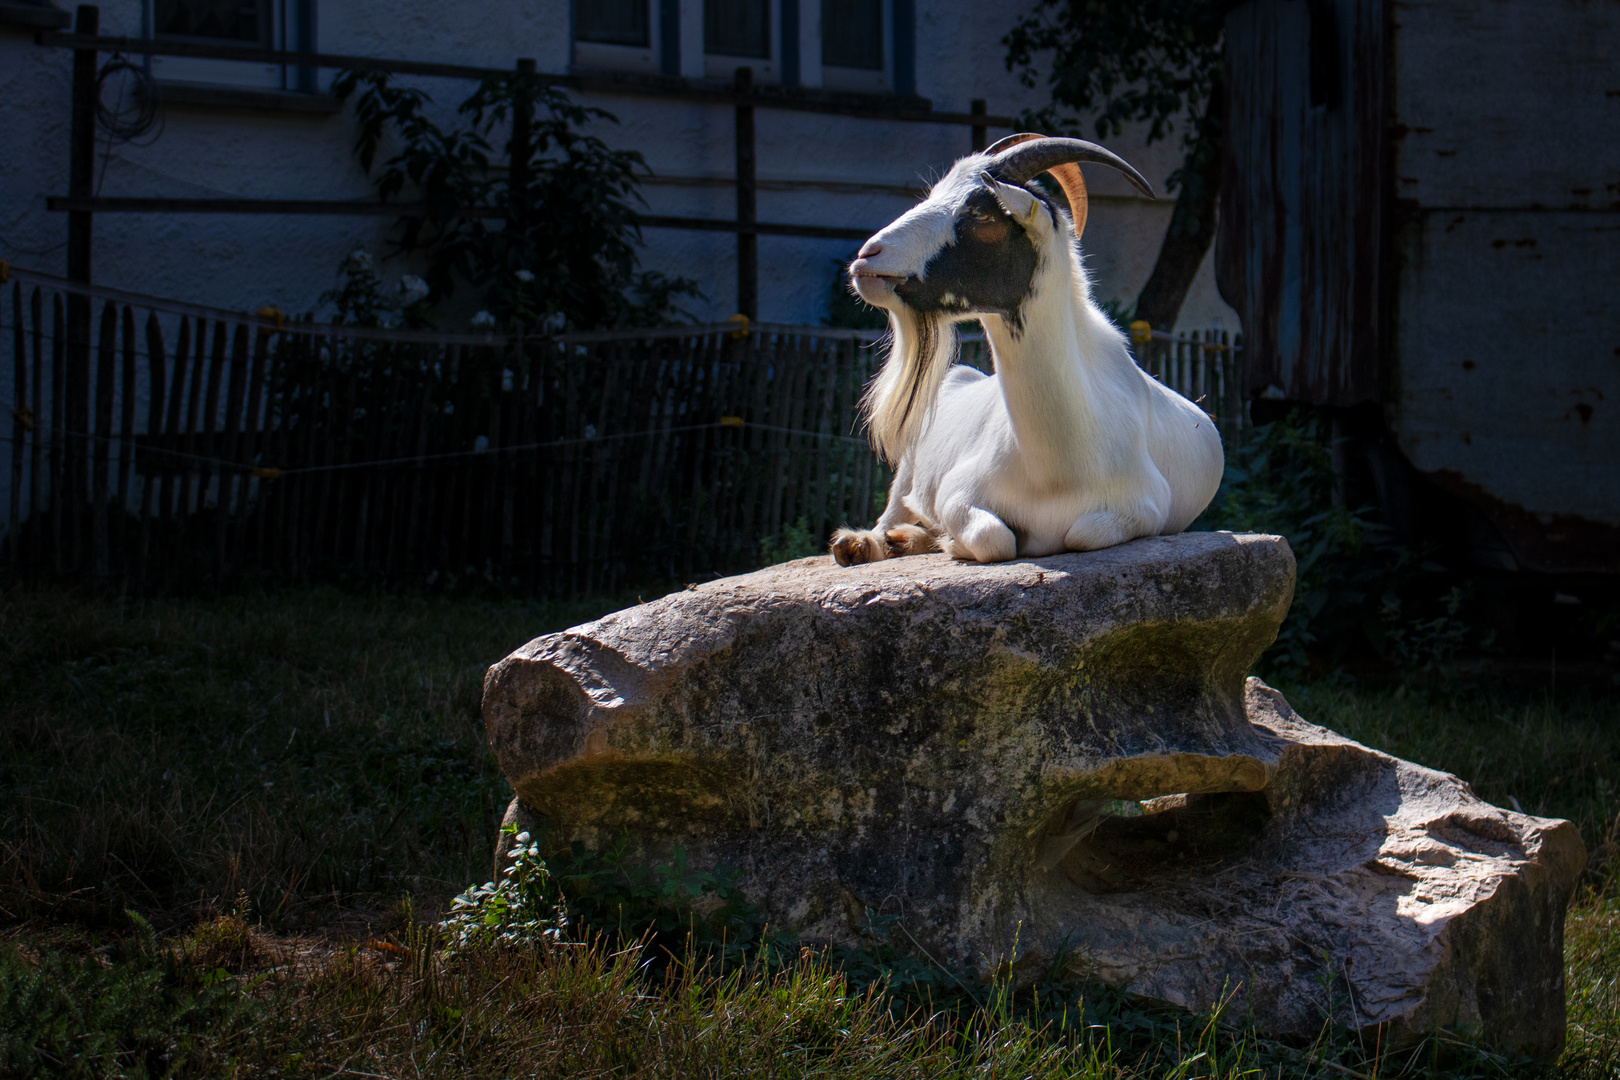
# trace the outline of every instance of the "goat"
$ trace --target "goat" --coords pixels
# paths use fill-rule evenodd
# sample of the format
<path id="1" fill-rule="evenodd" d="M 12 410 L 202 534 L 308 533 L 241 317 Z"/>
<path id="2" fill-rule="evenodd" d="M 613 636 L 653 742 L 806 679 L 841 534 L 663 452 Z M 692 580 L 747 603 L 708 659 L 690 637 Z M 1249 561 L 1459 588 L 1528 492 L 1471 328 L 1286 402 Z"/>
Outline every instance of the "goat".
<path id="1" fill-rule="evenodd" d="M 1125 338 L 1093 301 L 1078 242 L 1086 220 L 1087 195 L 1077 162 L 1107 163 L 1152 198 L 1152 188 L 1127 162 L 1092 142 L 1025 133 L 959 160 L 923 201 L 868 240 L 848 269 L 852 288 L 863 300 L 888 312 L 890 352 L 863 400 L 873 442 L 896 469 L 887 505 L 872 530 L 838 529 L 830 550 L 841 566 L 942 549 L 958 559 L 989 562 L 1109 547 L 1135 538 L 1183 531 L 1212 500 L 1224 471 L 1222 444 L 1214 423 L 1199 407 L 1146 374 L 1134 363 Z M 954 323 L 978 319 L 991 346 L 995 375 L 954 363 Z M 1067 196 L 1068 209 L 1029 181 L 1049 171 Z"/>

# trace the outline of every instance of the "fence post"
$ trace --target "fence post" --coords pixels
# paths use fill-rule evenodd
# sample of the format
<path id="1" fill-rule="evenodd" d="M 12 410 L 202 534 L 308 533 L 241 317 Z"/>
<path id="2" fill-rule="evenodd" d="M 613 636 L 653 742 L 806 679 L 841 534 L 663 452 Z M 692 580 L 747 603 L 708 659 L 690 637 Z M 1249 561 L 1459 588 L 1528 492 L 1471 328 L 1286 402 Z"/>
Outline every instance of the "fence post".
<path id="1" fill-rule="evenodd" d="M 1129 328 L 1134 350 L 1136 362 L 1141 369 L 1153 375 L 1151 364 L 1152 330 L 1151 324 L 1142 319 L 1131 322 Z"/>
<path id="2" fill-rule="evenodd" d="M 751 67 L 738 67 L 734 76 L 734 89 L 736 98 L 735 132 L 737 217 L 739 230 L 737 236 L 738 268 L 738 311 L 753 321 L 758 318 L 758 264 L 756 223 L 756 171 L 754 107 L 753 100 L 753 73 Z"/>
<path id="3" fill-rule="evenodd" d="M 89 431 L 90 409 L 89 395 L 92 310 L 89 296 L 71 291 L 67 296 L 66 425 L 70 432 L 63 490 L 52 493 L 67 515 L 75 570 L 79 568 L 79 514 L 86 492 L 89 448 L 85 433 Z M 69 197 L 86 200 L 94 195 L 97 51 L 93 49 L 77 49 L 73 56 L 70 130 Z M 76 284 L 91 284 L 92 214 L 85 210 L 74 210 L 68 215 L 67 277 Z M 82 4 L 76 11 L 75 32 L 84 36 L 99 33 L 99 6 Z"/>
<path id="4" fill-rule="evenodd" d="M 971 126 L 971 148 L 973 152 L 983 151 L 987 146 L 987 125 L 976 123 Z M 985 99 L 972 99 L 970 103 L 970 113 L 975 117 L 984 117 L 987 113 L 987 104 Z"/>
<path id="5" fill-rule="evenodd" d="M 22 512 L 21 497 L 24 471 L 25 431 L 31 431 L 37 421 L 27 408 L 27 371 L 23 295 L 21 281 L 13 284 L 12 297 L 14 361 L 12 423 L 12 461 L 10 503 L 6 534 L 8 561 L 14 565 L 18 562 Z"/>

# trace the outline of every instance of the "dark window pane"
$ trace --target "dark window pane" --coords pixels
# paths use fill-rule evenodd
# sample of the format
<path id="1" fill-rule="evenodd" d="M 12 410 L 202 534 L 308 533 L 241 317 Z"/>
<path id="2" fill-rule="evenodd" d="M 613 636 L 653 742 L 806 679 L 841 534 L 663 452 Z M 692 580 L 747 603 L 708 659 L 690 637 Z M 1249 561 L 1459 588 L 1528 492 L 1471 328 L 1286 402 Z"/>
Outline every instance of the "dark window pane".
<path id="1" fill-rule="evenodd" d="M 769 36 L 769 0 L 704 0 L 705 52 L 733 56 L 769 58 L 771 54 Z"/>
<path id="2" fill-rule="evenodd" d="M 268 0 L 155 0 L 155 27 L 157 35 L 203 38 L 270 47 Z"/>
<path id="3" fill-rule="evenodd" d="M 575 40 L 642 47 L 649 45 L 648 0 L 576 0 L 575 9 Z"/>
<path id="4" fill-rule="evenodd" d="M 822 0 L 822 27 L 823 37 L 822 64 L 829 66 L 878 70 L 883 70 L 882 0 Z"/>

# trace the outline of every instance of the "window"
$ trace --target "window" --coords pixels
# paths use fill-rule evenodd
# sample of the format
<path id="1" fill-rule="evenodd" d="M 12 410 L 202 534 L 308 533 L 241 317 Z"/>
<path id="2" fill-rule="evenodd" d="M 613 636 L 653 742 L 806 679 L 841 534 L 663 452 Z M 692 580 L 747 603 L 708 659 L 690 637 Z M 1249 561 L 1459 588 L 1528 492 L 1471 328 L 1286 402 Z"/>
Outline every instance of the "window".
<path id="1" fill-rule="evenodd" d="M 648 0 L 581 0 L 575 6 L 575 37 L 576 41 L 645 48 L 650 44 Z"/>
<path id="2" fill-rule="evenodd" d="M 770 0 L 704 0 L 704 44 L 706 53 L 727 56 L 769 59 L 772 54 L 770 38 Z"/>
<path id="3" fill-rule="evenodd" d="M 820 26 L 821 84 L 829 89 L 875 93 L 893 92 L 896 87 L 896 64 L 908 39 L 904 22 L 912 8 L 912 0 L 819 0 Z"/>
<path id="4" fill-rule="evenodd" d="M 180 38 L 264 48 L 272 47 L 272 16 L 269 0 L 154 0 L 154 28 L 159 38 Z"/>
<path id="5" fill-rule="evenodd" d="M 315 0 L 148 0 L 142 13 L 144 31 L 152 37 L 253 50 L 315 51 Z M 312 93 L 316 88 L 316 71 L 273 64 L 205 58 L 152 56 L 150 70 L 161 82 L 201 84 L 260 90 L 293 90 Z M 184 100 L 174 95 L 172 101 Z"/>
<path id="6" fill-rule="evenodd" d="M 822 62 L 824 66 L 880 71 L 884 68 L 883 27 L 883 0 L 822 0 Z"/>
<path id="7" fill-rule="evenodd" d="M 679 0 L 573 0 L 573 33 L 571 65 L 575 71 L 615 71 L 648 74 L 679 72 Z"/>

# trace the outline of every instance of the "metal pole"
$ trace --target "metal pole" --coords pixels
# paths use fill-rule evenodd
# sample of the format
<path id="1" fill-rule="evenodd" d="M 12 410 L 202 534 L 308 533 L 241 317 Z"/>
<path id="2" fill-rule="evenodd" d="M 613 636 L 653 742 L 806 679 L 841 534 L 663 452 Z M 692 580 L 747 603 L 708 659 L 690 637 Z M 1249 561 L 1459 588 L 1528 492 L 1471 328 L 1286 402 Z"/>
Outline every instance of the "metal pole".
<path id="1" fill-rule="evenodd" d="M 987 126 L 983 123 L 974 123 L 971 127 L 971 148 L 973 152 L 979 152 L 984 150 L 988 144 L 987 139 Z M 972 99 L 970 105 L 970 114 L 976 118 L 987 116 L 987 105 L 985 99 Z"/>
<path id="2" fill-rule="evenodd" d="M 736 117 L 735 124 L 737 219 L 739 227 L 737 242 L 738 262 L 738 311 L 752 320 L 758 319 L 758 269 L 757 234 L 752 227 L 756 222 L 756 169 L 753 91 L 753 75 L 751 67 L 738 67 L 735 72 Z"/>

